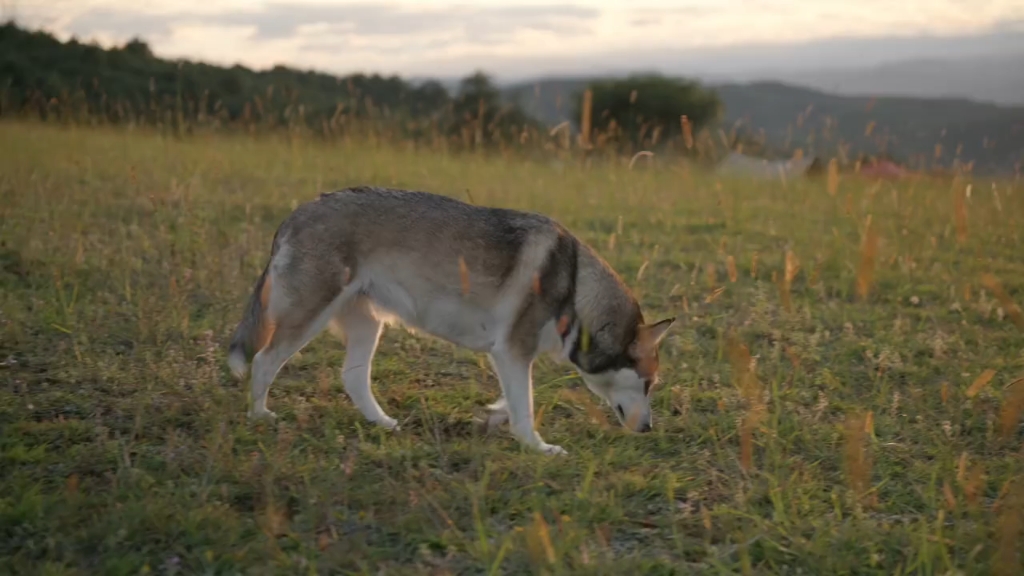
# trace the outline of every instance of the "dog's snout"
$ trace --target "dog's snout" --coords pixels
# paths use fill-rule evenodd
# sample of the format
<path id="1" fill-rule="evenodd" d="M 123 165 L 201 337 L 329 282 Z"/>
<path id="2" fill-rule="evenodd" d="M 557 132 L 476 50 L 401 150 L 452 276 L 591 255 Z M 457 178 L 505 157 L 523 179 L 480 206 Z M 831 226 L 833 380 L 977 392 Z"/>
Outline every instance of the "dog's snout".
<path id="1" fill-rule="evenodd" d="M 647 433 L 651 431 L 652 429 L 650 422 L 645 422 L 640 425 L 638 432 L 643 433 Z"/>

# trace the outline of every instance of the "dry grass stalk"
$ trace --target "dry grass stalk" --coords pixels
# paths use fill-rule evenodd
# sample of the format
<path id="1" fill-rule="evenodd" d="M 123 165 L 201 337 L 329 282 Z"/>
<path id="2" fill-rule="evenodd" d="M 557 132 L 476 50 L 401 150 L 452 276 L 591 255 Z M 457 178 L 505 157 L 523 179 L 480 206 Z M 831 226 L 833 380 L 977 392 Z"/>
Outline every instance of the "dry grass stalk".
<path id="1" fill-rule="evenodd" d="M 1024 414 L 1024 378 L 1019 378 L 1007 386 L 1005 395 L 1000 412 L 1000 432 L 1003 439 L 1008 438 L 1017 430 L 1022 414 Z"/>
<path id="2" fill-rule="evenodd" d="M 751 278 L 756 279 L 757 275 L 757 270 L 758 258 L 759 256 L 757 252 L 754 252 L 751 259 Z"/>
<path id="3" fill-rule="evenodd" d="M 286 511 L 280 506 L 276 505 L 271 496 L 268 494 L 262 522 L 263 531 L 272 541 L 287 534 L 289 529 L 289 523 Z"/>
<path id="4" fill-rule="evenodd" d="M 710 511 L 706 505 L 701 505 L 701 511 L 702 523 L 706 530 L 710 532 L 712 529 L 712 521 Z"/>
<path id="5" fill-rule="evenodd" d="M 642 264 L 637 273 L 636 276 L 635 282 L 639 282 L 643 276 L 644 273 L 649 264 L 649 261 L 645 260 Z"/>
<path id="6" fill-rule="evenodd" d="M 583 98 L 580 123 L 581 127 L 580 137 L 582 148 L 587 149 L 592 148 L 591 139 L 592 99 L 592 91 L 588 89 L 583 93 Z"/>
<path id="7" fill-rule="evenodd" d="M 957 503 L 956 498 L 951 486 L 947 480 L 943 480 L 943 493 L 946 506 L 949 511 L 955 511 Z"/>
<path id="8" fill-rule="evenodd" d="M 1004 310 L 1018 328 L 1024 329 L 1024 315 L 1019 307 L 1005 290 L 998 279 L 993 274 L 987 273 L 981 277 L 981 282 L 987 289 L 991 291 L 998 300 Z"/>
<path id="9" fill-rule="evenodd" d="M 740 435 L 741 454 L 740 463 L 744 471 L 749 471 L 753 469 L 753 431 L 760 423 L 766 412 L 763 395 L 762 386 L 755 373 L 754 362 L 747 346 L 738 340 L 735 334 L 730 333 L 727 340 L 727 350 L 732 367 L 734 380 L 746 405 L 746 411 L 741 422 Z"/>
<path id="10" fill-rule="evenodd" d="M 941 400 L 943 405 L 947 404 L 949 396 L 950 387 L 948 382 L 944 381 L 941 386 L 940 392 Z"/>
<path id="11" fill-rule="evenodd" d="M 862 503 L 872 503 L 873 497 L 869 501 L 867 491 L 869 486 L 872 467 L 871 455 L 865 447 L 865 438 L 866 416 L 860 413 L 854 413 L 846 417 L 844 440 L 844 463 L 850 488 Z"/>
<path id="12" fill-rule="evenodd" d="M 799 355 L 791 346 L 786 346 L 784 351 L 786 355 L 794 369 L 795 370 L 799 370 L 801 362 Z"/>
<path id="13" fill-rule="evenodd" d="M 723 294 L 726 288 L 725 285 L 717 288 L 710 294 L 705 298 L 705 303 L 709 304 L 715 301 L 720 296 Z"/>
<path id="14" fill-rule="evenodd" d="M 754 371 L 753 360 L 748 347 L 739 340 L 733 332 L 727 337 L 727 351 L 734 374 L 734 378 L 743 398 L 748 402 L 749 407 L 763 409 L 763 403 L 761 403 L 760 384 Z"/>
<path id="15" fill-rule="evenodd" d="M 323 531 L 318 535 L 317 540 L 317 547 L 320 552 L 325 551 L 330 545 L 333 539 L 329 531 Z"/>
<path id="16" fill-rule="evenodd" d="M 978 394 L 992 379 L 996 373 L 996 371 L 992 369 L 987 369 L 977 377 L 965 393 L 968 398 L 972 398 Z"/>
<path id="17" fill-rule="evenodd" d="M 708 286 L 710 289 L 714 289 L 717 284 L 717 269 L 714 263 L 708 263 L 705 267 Z"/>
<path id="18" fill-rule="evenodd" d="M 548 525 L 544 519 L 540 512 L 534 512 L 534 520 L 526 535 L 528 554 L 532 563 L 536 566 L 545 566 L 554 564 L 556 560 L 554 547 L 550 538 L 550 533 Z"/>
<path id="19" fill-rule="evenodd" d="M 782 281 L 779 286 L 780 290 L 780 296 L 784 309 L 788 312 L 792 312 L 791 289 L 792 282 L 796 275 L 799 269 L 799 263 L 794 254 L 791 250 L 787 250 L 785 258 L 785 267 Z"/>
<path id="20" fill-rule="evenodd" d="M 634 165 L 639 157 L 653 157 L 653 152 L 647 151 L 639 151 L 632 157 L 630 161 L 628 166 L 631 171 Z"/>
<path id="21" fill-rule="evenodd" d="M 470 290 L 470 282 L 468 268 L 463 257 L 459 256 L 458 262 L 460 275 L 461 287 L 463 295 L 468 295 Z"/>
<path id="22" fill-rule="evenodd" d="M 827 189 L 829 194 L 834 197 L 838 193 L 839 179 L 839 172 L 838 161 L 835 157 L 829 160 L 827 176 Z"/>
<path id="23" fill-rule="evenodd" d="M 861 256 L 856 281 L 856 293 L 861 300 L 865 300 L 869 292 L 873 280 L 875 265 L 875 261 L 878 249 L 878 237 L 873 228 L 870 214 L 867 220 L 865 233 L 861 248 Z"/>
<path id="24" fill-rule="evenodd" d="M 685 145 L 687 149 L 693 149 L 694 141 L 692 133 L 692 125 L 687 116 L 683 114 L 680 119 L 681 127 Z"/>
<path id="25" fill-rule="evenodd" d="M 726 264 L 728 273 L 729 281 L 735 283 L 737 280 L 738 275 L 737 272 L 735 259 L 733 256 L 729 255 L 726 260 Z"/>
<path id="26" fill-rule="evenodd" d="M 795 255 L 791 250 L 788 250 L 785 257 L 785 280 L 791 283 L 800 269 L 800 264 Z"/>
<path id="27" fill-rule="evenodd" d="M 974 464 L 966 474 L 963 484 L 963 488 L 966 500 L 973 507 L 978 507 L 980 497 L 985 485 L 985 475 L 984 466 L 979 462 Z"/>
<path id="28" fill-rule="evenodd" d="M 1024 540 L 1024 480 L 1017 478 L 1012 481 L 1005 495 L 1001 498 L 999 514 L 996 521 L 995 533 L 996 541 L 996 551 L 993 563 L 993 573 L 1000 576 L 1014 576 L 1021 573 L 1022 565 L 1021 551 Z"/>
<path id="29" fill-rule="evenodd" d="M 65 484 L 67 494 L 72 495 L 77 494 L 79 490 L 79 485 L 80 483 L 78 474 L 73 474 L 67 477 Z"/>

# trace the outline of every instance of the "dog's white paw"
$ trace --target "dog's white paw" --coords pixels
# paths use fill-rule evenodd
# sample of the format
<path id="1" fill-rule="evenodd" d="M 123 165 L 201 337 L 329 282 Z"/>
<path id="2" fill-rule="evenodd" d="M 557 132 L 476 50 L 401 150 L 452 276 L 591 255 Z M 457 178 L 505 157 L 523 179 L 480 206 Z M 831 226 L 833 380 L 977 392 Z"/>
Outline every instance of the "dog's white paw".
<path id="1" fill-rule="evenodd" d="M 252 421 L 259 421 L 272 422 L 276 420 L 277 416 L 275 412 L 265 409 L 261 411 L 250 410 L 248 414 L 248 418 Z"/>
<path id="2" fill-rule="evenodd" d="M 375 424 L 384 428 L 388 430 L 395 431 L 400 431 L 400 428 L 396 419 L 389 417 L 385 416 L 374 421 Z"/>
<path id="3" fill-rule="evenodd" d="M 542 452 L 547 455 L 557 456 L 568 455 L 568 452 L 561 447 L 557 445 L 553 445 L 544 443 L 537 447 Z"/>

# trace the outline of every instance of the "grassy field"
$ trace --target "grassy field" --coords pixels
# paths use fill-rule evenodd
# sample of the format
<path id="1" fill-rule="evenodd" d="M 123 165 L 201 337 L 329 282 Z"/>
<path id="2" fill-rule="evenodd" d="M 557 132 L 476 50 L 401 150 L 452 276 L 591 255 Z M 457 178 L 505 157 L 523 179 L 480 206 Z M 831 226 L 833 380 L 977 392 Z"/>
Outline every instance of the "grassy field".
<path id="1" fill-rule="evenodd" d="M 873 185 L 852 179 L 755 183 L 720 181 L 671 163 L 604 166 L 533 164 L 385 147 L 220 137 L 175 141 L 147 134 L 0 123 L 0 572 L 16 574 L 477 574 L 546 573 L 625 574 L 1017 574 L 1024 532 L 1024 456 L 1020 418 L 1024 397 L 1024 343 L 1016 301 L 1024 300 L 1024 264 L 1019 222 L 1024 213 L 1024 184 L 974 180 Z M 445 193 L 478 203 L 530 209 L 555 216 L 602 253 L 636 291 L 649 318 L 680 316 L 662 347 L 662 386 L 654 392 L 655 432 L 627 434 L 568 369 L 543 360 L 535 368 L 540 432 L 571 454 L 557 459 L 521 450 L 505 429 L 484 434 L 473 425 L 474 410 L 498 397 L 497 382 L 482 357 L 395 329 L 386 330 L 374 370 L 378 399 L 403 426 L 396 434 L 368 427 L 344 394 L 339 375 L 345 349 L 327 332 L 283 369 L 270 393 L 277 424 L 250 424 L 245 419 L 247 390 L 227 373 L 224 350 L 280 221 L 295 205 L 328 190 L 355 184 L 399 186 Z"/>

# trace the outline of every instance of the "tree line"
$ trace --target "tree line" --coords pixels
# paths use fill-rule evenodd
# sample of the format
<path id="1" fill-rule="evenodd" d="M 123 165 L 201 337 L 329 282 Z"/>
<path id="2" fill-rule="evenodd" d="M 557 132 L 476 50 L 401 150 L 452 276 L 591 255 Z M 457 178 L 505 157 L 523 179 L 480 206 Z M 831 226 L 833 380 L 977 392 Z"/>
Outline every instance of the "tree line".
<path id="1" fill-rule="evenodd" d="M 158 58 L 144 41 L 136 39 L 111 49 L 73 39 L 63 42 L 44 31 L 29 31 L 10 21 L 0 26 L 0 116 L 31 116 L 51 120 L 149 124 L 189 131 L 205 126 L 245 126 L 249 129 L 287 127 L 334 133 L 369 124 L 386 127 L 396 136 L 407 139 L 436 139 L 471 148 L 524 143 L 539 140 L 559 142 L 558 134 L 525 112 L 517 102 L 508 102 L 490 77 L 480 71 L 463 79 L 453 94 L 438 81 L 413 83 L 396 76 L 357 74 L 339 76 L 281 66 L 259 72 L 243 66 L 221 67 L 193 61 Z M 721 118 L 722 106 L 716 94 L 692 82 L 650 75 L 596 81 L 575 97 L 575 121 L 567 128 L 584 147 L 603 146 L 618 150 L 653 149 L 676 140 L 685 151 L 697 131 Z"/>

